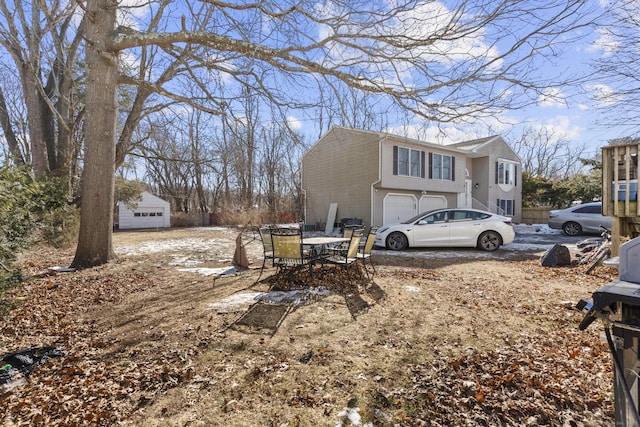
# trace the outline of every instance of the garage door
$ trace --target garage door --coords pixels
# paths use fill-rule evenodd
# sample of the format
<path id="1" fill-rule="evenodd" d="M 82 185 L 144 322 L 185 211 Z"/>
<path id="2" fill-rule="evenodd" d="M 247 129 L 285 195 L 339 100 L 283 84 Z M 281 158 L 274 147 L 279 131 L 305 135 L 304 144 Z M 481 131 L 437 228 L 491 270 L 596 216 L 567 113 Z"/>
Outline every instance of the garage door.
<path id="1" fill-rule="evenodd" d="M 416 209 L 417 204 L 414 196 L 410 195 L 387 195 L 384 200 L 383 215 L 383 225 L 401 222 L 410 218 L 417 214 Z"/>
<path id="2" fill-rule="evenodd" d="M 421 196 L 419 203 L 419 213 L 425 212 L 436 209 L 447 208 L 447 201 L 445 197 L 441 196 Z"/>

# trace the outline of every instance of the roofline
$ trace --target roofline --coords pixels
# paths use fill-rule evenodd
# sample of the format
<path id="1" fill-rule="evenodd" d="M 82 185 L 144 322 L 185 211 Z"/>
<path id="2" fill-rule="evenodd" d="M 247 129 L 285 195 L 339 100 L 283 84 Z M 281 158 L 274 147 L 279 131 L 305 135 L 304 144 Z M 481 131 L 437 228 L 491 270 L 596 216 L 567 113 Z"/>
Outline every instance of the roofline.
<path id="1" fill-rule="evenodd" d="M 375 137 L 378 141 L 391 140 L 419 145 L 424 145 L 455 152 L 462 153 L 469 152 L 453 146 L 453 144 L 447 145 L 440 144 L 394 134 L 382 131 L 372 131 L 360 129 L 350 128 L 342 126 L 334 126 L 329 130 L 307 151 L 309 151 L 316 145 L 331 134 L 339 130 L 352 133 L 367 134 Z"/>

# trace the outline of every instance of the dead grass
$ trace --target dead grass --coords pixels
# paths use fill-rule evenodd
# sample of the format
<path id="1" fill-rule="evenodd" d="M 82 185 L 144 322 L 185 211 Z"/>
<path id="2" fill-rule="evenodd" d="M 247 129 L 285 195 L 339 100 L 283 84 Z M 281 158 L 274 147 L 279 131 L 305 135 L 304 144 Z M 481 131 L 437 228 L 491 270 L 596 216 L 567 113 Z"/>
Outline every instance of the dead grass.
<path id="1" fill-rule="evenodd" d="M 599 324 L 582 333 L 576 328 L 583 315 L 570 307 L 614 277 L 604 266 L 589 277 L 572 268 L 543 269 L 534 255 L 520 261 L 457 259 L 411 259 L 375 254 L 378 272 L 372 284 L 362 280 L 349 287 L 338 276 L 327 274 L 316 283 L 337 292 L 313 298 L 303 305 L 262 303 L 213 309 L 212 304 L 245 292 L 267 292 L 282 284 L 269 278 L 256 283 L 257 270 L 216 279 L 178 270 L 174 258 L 186 255 L 183 250 L 123 256 L 120 261 L 97 269 L 36 279 L 19 295 L 40 304 L 61 304 L 60 292 L 78 285 L 71 295 L 79 295 L 81 286 L 100 289 L 82 304 L 72 306 L 65 314 L 76 329 L 73 335 L 50 329 L 21 329 L 26 313 L 14 310 L 2 325 L 2 346 L 6 352 L 20 346 L 63 345 L 70 354 L 81 355 L 88 364 L 103 365 L 119 391 L 129 386 L 129 393 L 117 398 L 104 394 L 118 406 L 117 417 L 96 422 L 105 426 L 116 422 L 145 426 L 193 425 L 282 426 L 351 425 L 341 413 L 350 406 L 364 422 L 377 426 L 408 425 L 581 425 L 593 426 L 613 424 L 611 362 L 599 338 Z M 233 233 L 212 229 L 208 231 L 179 230 L 157 233 L 116 233 L 114 246 L 132 248 L 144 243 L 191 238 L 214 239 L 209 249 L 188 254 L 208 267 L 228 265 L 233 251 Z M 44 366 L 6 400 L 3 419 L 19 425 L 34 424 L 28 408 L 40 402 L 32 396 L 43 391 L 40 382 L 72 363 L 65 360 Z M 35 274 L 54 264 L 69 264 L 72 253 L 43 251 L 26 254 L 20 259 L 24 269 Z M 140 372 L 153 366 L 154 387 L 140 379 L 119 381 L 116 372 L 130 373 L 133 367 Z M 73 417 L 50 414 L 47 425 L 64 425 Z M 259 245 L 248 244 L 249 258 L 261 265 Z M 86 399 L 80 386 L 67 399 Z M 66 323 L 58 328 L 73 328 Z"/>

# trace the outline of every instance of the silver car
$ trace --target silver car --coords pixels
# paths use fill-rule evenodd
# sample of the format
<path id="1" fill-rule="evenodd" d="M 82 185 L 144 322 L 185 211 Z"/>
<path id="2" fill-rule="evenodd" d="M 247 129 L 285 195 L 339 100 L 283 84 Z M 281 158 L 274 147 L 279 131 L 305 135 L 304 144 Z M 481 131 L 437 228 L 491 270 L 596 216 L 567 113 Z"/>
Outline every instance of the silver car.
<path id="1" fill-rule="evenodd" d="M 601 225 L 611 230 L 611 217 L 602 215 L 602 204 L 599 202 L 593 202 L 570 207 L 562 210 L 553 210 L 549 212 L 548 222 L 548 226 L 553 229 L 561 229 L 566 235 L 573 236 L 584 234 L 598 234 L 602 232 Z"/>

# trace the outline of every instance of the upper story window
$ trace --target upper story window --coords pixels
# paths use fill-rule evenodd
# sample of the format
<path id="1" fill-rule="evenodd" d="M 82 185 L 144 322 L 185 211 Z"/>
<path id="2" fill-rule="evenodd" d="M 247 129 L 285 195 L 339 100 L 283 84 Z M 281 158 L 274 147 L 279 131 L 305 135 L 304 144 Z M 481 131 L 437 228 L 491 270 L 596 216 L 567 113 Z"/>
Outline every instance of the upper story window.
<path id="1" fill-rule="evenodd" d="M 424 166 L 425 158 L 425 153 L 422 151 L 404 147 L 394 146 L 393 148 L 394 160 L 393 171 L 394 175 L 417 177 L 425 178 L 425 164 Z"/>
<path id="2" fill-rule="evenodd" d="M 514 186 L 517 185 L 517 179 L 516 175 L 517 171 L 517 164 L 515 163 L 503 160 L 498 160 L 496 167 L 496 183 L 499 184 Z"/>
<path id="3" fill-rule="evenodd" d="M 429 156 L 430 161 L 429 176 L 430 179 L 448 180 L 455 180 L 455 159 L 453 156 L 435 153 L 430 153 Z"/>

